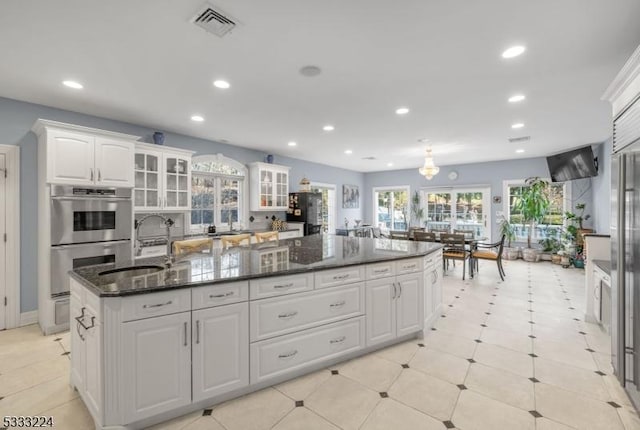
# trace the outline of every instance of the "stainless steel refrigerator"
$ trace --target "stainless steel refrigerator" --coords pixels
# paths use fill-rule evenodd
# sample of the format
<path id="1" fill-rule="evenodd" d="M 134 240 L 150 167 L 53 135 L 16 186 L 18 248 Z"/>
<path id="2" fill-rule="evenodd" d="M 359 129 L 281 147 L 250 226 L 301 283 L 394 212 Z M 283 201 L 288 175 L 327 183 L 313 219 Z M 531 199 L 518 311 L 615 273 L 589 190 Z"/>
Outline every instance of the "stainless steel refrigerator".
<path id="1" fill-rule="evenodd" d="M 636 408 L 640 408 L 640 216 L 640 100 L 636 100 L 614 120 L 614 141 L 611 171 L 612 177 L 611 201 L 612 205 L 611 227 L 612 299 L 612 362 L 616 376 L 625 388 Z"/>
<path id="2" fill-rule="evenodd" d="M 289 193 L 289 203 L 286 217 L 287 221 L 304 222 L 304 236 L 321 233 L 323 220 L 322 211 L 323 208 L 322 193 L 304 192 L 298 193 Z"/>

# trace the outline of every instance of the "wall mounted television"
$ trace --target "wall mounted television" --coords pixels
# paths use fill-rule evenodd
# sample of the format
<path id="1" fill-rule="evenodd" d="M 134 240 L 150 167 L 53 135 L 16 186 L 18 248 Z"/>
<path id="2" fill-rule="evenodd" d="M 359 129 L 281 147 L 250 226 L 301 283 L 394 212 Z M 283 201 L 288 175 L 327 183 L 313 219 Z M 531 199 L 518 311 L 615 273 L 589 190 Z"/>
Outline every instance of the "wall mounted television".
<path id="1" fill-rule="evenodd" d="M 594 155 L 591 146 L 581 148 L 558 154 L 547 157 L 547 162 L 552 181 L 555 182 L 563 182 L 572 180 L 597 176 L 597 159 L 594 159 Z"/>

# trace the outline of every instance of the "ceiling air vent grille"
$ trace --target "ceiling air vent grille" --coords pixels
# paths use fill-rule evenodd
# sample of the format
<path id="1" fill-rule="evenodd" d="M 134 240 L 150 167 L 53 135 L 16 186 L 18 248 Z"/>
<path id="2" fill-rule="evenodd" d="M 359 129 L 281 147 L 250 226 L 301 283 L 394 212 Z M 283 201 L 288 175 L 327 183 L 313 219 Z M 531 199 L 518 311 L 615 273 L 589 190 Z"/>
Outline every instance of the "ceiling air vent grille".
<path id="1" fill-rule="evenodd" d="M 372 156 L 368 156 L 366 157 L 362 157 L 363 160 L 376 160 L 376 157 Z"/>
<path id="2" fill-rule="evenodd" d="M 531 140 L 531 137 L 529 136 L 525 136 L 523 137 L 510 138 L 507 140 L 511 143 L 522 143 L 527 142 Z"/>
<path id="3" fill-rule="evenodd" d="M 206 3 L 194 16 L 191 21 L 194 24 L 219 37 L 223 37 L 237 26 L 235 19 L 210 3 Z"/>

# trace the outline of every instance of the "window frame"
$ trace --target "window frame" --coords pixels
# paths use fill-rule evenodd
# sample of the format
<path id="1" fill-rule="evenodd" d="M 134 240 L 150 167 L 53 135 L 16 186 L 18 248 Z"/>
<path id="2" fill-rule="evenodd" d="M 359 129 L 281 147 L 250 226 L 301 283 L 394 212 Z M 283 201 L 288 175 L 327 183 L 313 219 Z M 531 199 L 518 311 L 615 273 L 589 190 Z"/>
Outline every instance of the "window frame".
<path id="1" fill-rule="evenodd" d="M 380 192 L 387 192 L 406 191 L 407 195 L 407 213 L 406 226 L 405 230 L 407 230 L 409 226 L 410 220 L 410 208 L 411 190 L 409 185 L 396 185 L 394 186 L 380 186 L 372 188 L 372 212 L 373 226 L 378 228 L 378 201 L 377 194 Z M 397 229 L 391 228 L 388 231 Z M 393 222 L 393 218 L 391 219 Z M 381 227 L 383 231 L 384 229 Z"/>

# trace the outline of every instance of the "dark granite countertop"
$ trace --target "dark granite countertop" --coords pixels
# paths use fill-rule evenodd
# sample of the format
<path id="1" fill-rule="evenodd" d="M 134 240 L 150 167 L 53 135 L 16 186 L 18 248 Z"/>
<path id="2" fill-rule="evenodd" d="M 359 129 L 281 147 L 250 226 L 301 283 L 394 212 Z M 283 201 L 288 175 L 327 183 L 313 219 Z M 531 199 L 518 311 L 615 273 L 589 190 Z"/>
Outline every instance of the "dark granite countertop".
<path id="1" fill-rule="evenodd" d="M 597 266 L 606 273 L 606 274 L 611 275 L 611 264 L 610 260 L 603 260 L 596 259 L 592 260 L 593 264 Z"/>
<path id="2" fill-rule="evenodd" d="M 98 295 L 106 297 L 130 295 L 225 282 L 272 276 L 278 276 L 392 260 L 396 260 L 426 255 L 440 249 L 441 245 L 436 243 L 383 239 L 360 238 L 329 235 L 314 235 L 226 249 L 215 249 L 209 253 L 196 253 L 179 258 L 171 267 L 148 275 L 128 276 L 118 280 L 109 275 L 98 275 L 104 271 L 133 266 L 164 265 L 164 257 L 145 258 L 119 264 L 108 264 L 78 268 L 69 272 L 71 276 Z"/>

